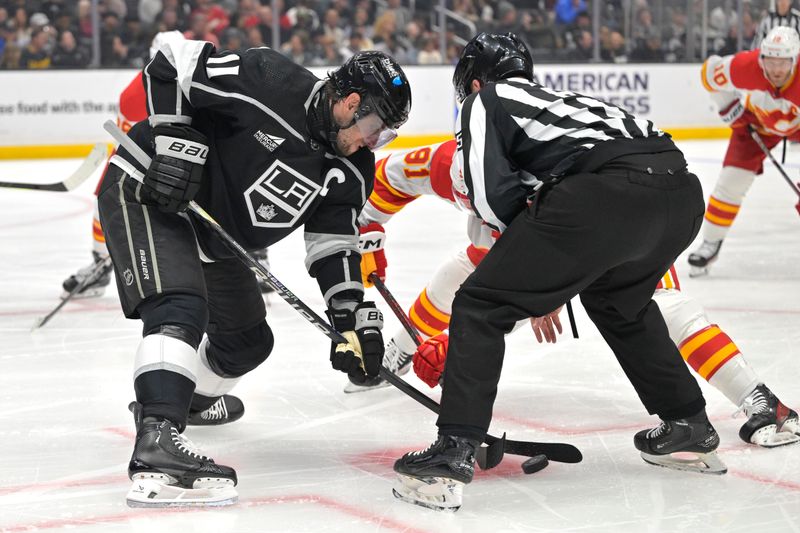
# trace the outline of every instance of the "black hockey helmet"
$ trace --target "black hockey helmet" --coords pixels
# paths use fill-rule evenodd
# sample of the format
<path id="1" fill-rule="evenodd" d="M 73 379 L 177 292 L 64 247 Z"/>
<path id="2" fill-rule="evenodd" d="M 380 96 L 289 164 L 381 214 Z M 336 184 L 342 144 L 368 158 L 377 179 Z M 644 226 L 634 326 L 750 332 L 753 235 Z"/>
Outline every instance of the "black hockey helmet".
<path id="1" fill-rule="evenodd" d="M 458 61 L 453 78 L 453 83 L 458 101 L 462 103 L 471 92 L 471 81 L 476 79 L 483 83 L 493 82 L 511 77 L 516 75 L 533 81 L 533 62 L 531 54 L 524 43 L 514 33 L 496 34 L 482 32 L 471 39 L 466 45 Z"/>
<path id="2" fill-rule="evenodd" d="M 339 68 L 329 74 L 338 97 L 342 98 L 354 92 L 361 96 L 363 102 L 358 114 L 362 116 L 375 112 L 389 129 L 396 129 L 407 121 L 411 106 L 411 92 L 408 80 L 400 65 L 387 54 L 377 51 L 361 51 L 352 56 Z"/>

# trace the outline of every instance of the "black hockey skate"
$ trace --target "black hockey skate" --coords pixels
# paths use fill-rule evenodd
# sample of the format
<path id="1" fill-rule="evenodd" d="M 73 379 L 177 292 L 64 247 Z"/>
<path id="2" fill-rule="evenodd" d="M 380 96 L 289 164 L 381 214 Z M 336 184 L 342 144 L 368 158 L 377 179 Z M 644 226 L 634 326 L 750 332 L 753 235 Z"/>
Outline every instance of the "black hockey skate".
<path id="1" fill-rule="evenodd" d="M 102 257 L 98 252 L 92 251 L 93 263 L 80 269 L 74 274 L 62 282 L 62 287 L 63 291 L 62 299 L 69 297 L 83 282 L 84 284 L 77 293 L 71 296 L 73 298 L 86 298 L 102 296 L 110 282 L 113 267 L 111 263 L 106 261 L 106 257 Z"/>
<path id="2" fill-rule="evenodd" d="M 386 346 L 384 356 L 381 365 L 399 376 L 407 373 L 411 368 L 413 353 L 407 353 L 402 351 L 397 345 L 393 339 Z M 390 385 L 379 376 L 367 379 L 364 383 L 356 383 L 350 379 L 344 389 L 344 393 L 353 393 L 379 389 Z"/>
<path id="3" fill-rule="evenodd" d="M 655 428 L 638 432 L 634 438 L 634 445 L 641 453 L 643 460 L 651 464 L 673 469 L 720 475 L 727 472 L 727 468 L 716 455 L 716 450 L 719 445 L 719 437 L 703 410 L 694 416 L 682 419 L 663 421 Z"/>
<path id="4" fill-rule="evenodd" d="M 215 506 L 231 505 L 239 499 L 234 486 L 238 483 L 235 471 L 227 466 L 215 464 L 213 460 L 199 453 L 198 449 L 181 433 L 176 425 L 168 420 L 148 417 L 143 419 L 141 405 L 135 402 L 130 405 L 136 419 L 137 431 L 135 447 L 129 464 L 128 473 L 133 485 L 127 496 L 127 504 L 131 507 Z"/>
<path id="5" fill-rule="evenodd" d="M 245 411 L 243 403 L 238 397 L 226 394 L 220 397 L 208 408 L 194 411 L 190 409 L 189 415 L 187 421 L 187 425 L 195 426 L 212 425 L 222 425 L 234 422 L 242 417 Z"/>
<path id="6" fill-rule="evenodd" d="M 775 447 L 793 443 L 800 441 L 800 425 L 797 412 L 784 405 L 765 384 L 760 384 L 754 390 L 744 401 L 743 409 L 748 419 L 739 431 L 740 438 L 746 442 L 765 447 Z"/>
<path id="7" fill-rule="evenodd" d="M 407 453 L 395 462 L 394 469 L 398 474 L 398 480 L 393 489 L 394 496 L 404 501 L 432 509 L 456 512 L 462 504 L 463 486 L 471 482 L 474 474 L 475 453 L 480 444 L 477 440 L 440 434 L 436 440 L 428 449 Z"/>
<path id="8" fill-rule="evenodd" d="M 705 239 L 700 247 L 689 255 L 688 261 L 691 266 L 690 277 L 699 277 L 709 274 L 710 265 L 717 260 L 721 246 L 723 241 L 706 241 Z"/>

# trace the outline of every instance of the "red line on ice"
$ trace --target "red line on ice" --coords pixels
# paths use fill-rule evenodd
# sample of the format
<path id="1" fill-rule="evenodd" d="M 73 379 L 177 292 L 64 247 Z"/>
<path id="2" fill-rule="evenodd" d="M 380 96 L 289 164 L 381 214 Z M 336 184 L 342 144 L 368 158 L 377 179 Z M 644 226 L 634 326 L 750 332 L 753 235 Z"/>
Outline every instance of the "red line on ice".
<path id="1" fill-rule="evenodd" d="M 223 512 L 227 510 L 285 504 L 313 504 L 322 506 L 362 520 L 366 520 L 384 528 L 413 533 L 425 533 L 425 531 L 393 519 L 374 514 L 336 500 L 313 494 L 258 498 L 240 501 L 238 505 L 224 508 L 202 508 L 203 511 L 212 510 L 218 512 Z M 4 533 L 12 533 L 43 529 L 49 529 L 117 523 L 143 518 L 173 514 L 197 512 L 198 508 L 163 508 L 161 509 L 143 509 L 110 515 L 88 517 L 83 519 L 75 518 L 54 519 L 24 524 L 18 524 L 0 527 Z"/>

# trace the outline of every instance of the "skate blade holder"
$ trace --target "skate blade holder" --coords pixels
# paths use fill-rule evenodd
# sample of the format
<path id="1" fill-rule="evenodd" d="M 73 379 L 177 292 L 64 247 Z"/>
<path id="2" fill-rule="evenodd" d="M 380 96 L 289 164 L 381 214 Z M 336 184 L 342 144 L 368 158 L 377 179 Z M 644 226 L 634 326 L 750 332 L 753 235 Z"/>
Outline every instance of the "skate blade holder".
<path id="1" fill-rule="evenodd" d="M 721 475 L 727 473 L 727 467 L 719 458 L 715 452 L 705 454 L 689 452 L 677 452 L 665 455 L 654 455 L 640 452 L 642 459 L 646 462 L 653 465 L 675 470 L 695 472 L 704 474 Z"/>
<path id="2" fill-rule="evenodd" d="M 394 496 L 403 501 L 436 511 L 455 512 L 459 510 L 462 504 L 464 483 L 447 478 L 437 477 L 424 477 L 420 478 L 397 474 L 397 481 L 392 491 Z"/>
<path id="3" fill-rule="evenodd" d="M 192 489 L 175 485 L 166 484 L 167 476 L 150 476 L 146 477 L 134 475 L 133 484 L 126 497 L 127 505 L 131 507 L 163 508 L 168 507 L 211 507 L 232 505 L 238 501 L 238 494 L 231 479 L 203 478 L 195 481 Z"/>

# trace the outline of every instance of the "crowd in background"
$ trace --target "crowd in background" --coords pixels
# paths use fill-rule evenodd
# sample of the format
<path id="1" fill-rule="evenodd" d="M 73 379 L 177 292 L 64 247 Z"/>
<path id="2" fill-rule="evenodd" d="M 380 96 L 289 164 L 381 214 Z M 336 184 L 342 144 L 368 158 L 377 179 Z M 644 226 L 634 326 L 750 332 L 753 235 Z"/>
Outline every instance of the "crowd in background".
<path id="1" fill-rule="evenodd" d="M 687 46 L 687 25 L 701 23 L 703 3 L 698 0 L 599 0 L 599 32 L 594 33 L 592 0 L 446 0 L 446 8 L 457 15 L 448 18 L 445 27 L 445 46 L 442 54 L 437 9 L 440 0 L 277 0 L 275 12 L 271 0 L 99 0 L 99 63 L 92 66 L 111 68 L 141 68 L 148 60 L 150 43 L 155 32 L 179 30 L 188 38 L 207 40 L 223 49 L 236 50 L 273 45 L 274 17 L 278 17 L 278 46 L 285 55 L 306 66 L 336 65 L 360 49 L 379 49 L 392 55 L 402 64 L 454 64 L 464 44 L 475 31 L 514 32 L 530 45 L 536 62 L 592 62 L 597 39 L 602 62 L 681 62 L 702 60 L 700 52 L 723 54 L 736 52 L 739 42 L 750 48 L 760 19 L 765 15 L 768 2 L 754 0 L 746 3 L 740 23 L 734 0 L 708 0 L 704 33 L 688 33 L 705 41 Z M 92 64 L 93 25 L 91 0 L 0 0 L 0 69 L 81 68 Z M 743 30 L 742 40 L 738 36 L 740 26 Z"/>

